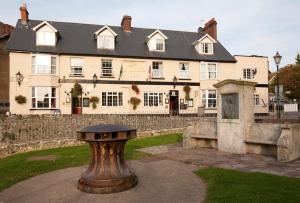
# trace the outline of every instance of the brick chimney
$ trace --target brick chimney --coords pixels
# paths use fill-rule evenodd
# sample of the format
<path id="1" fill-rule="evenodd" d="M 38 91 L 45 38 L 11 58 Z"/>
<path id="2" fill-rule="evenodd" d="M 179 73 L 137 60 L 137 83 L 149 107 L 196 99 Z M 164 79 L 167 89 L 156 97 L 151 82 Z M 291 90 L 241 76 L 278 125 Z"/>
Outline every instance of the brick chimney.
<path id="1" fill-rule="evenodd" d="M 204 27 L 203 30 L 204 31 L 208 34 L 213 38 L 216 40 L 217 40 L 217 20 L 216 22 L 215 18 L 213 18 L 207 22 Z"/>
<path id="2" fill-rule="evenodd" d="M 25 25 L 28 23 L 29 18 L 29 14 L 27 10 L 27 5 L 24 3 L 23 3 L 20 8 L 21 20 L 22 24 Z"/>
<path id="3" fill-rule="evenodd" d="M 132 17 L 127 15 L 124 15 L 122 20 L 121 24 L 123 31 L 127 32 L 131 32 L 132 29 L 131 24 Z"/>

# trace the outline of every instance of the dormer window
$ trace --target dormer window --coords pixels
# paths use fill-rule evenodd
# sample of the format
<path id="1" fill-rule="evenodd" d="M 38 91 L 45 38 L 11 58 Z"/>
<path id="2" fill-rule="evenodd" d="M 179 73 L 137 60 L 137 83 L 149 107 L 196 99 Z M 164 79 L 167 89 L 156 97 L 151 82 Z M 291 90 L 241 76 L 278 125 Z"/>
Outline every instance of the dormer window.
<path id="1" fill-rule="evenodd" d="M 162 39 L 156 39 L 156 50 L 159 51 L 163 51 L 164 49 L 164 40 Z"/>
<path id="2" fill-rule="evenodd" d="M 112 29 L 107 26 L 105 26 L 103 27 L 94 33 L 97 40 L 97 48 L 100 49 L 114 49 L 115 47 L 115 38 L 117 35 Z"/>
<path id="3" fill-rule="evenodd" d="M 38 31 L 36 35 L 37 37 L 36 43 L 37 45 L 54 46 L 55 44 L 56 38 L 55 33 L 51 32 L 42 31 Z"/>
<path id="4" fill-rule="evenodd" d="M 213 43 L 201 43 L 201 52 L 204 54 L 213 54 Z"/>
<path id="5" fill-rule="evenodd" d="M 201 54 L 205 54 L 210 55 L 214 54 L 213 46 L 214 42 L 215 44 L 216 42 L 212 37 L 207 34 L 205 35 L 201 38 L 198 40 L 194 42 L 193 43 L 193 44 L 200 55 Z"/>
<path id="6" fill-rule="evenodd" d="M 150 52 L 151 51 L 155 51 L 164 52 L 165 50 L 165 44 L 167 39 L 168 39 L 161 31 L 157 30 L 151 34 L 150 35 L 146 37 L 146 42 L 148 46 Z"/>
<path id="7" fill-rule="evenodd" d="M 50 24 L 46 21 L 43 21 L 43 22 L 34 27 L 33 29 L 36 33 L 36 45 L 47 46 L 55 46 L 56 44 L 57 39 L 57 35 L 58 31 Z"/>
<path id="8" fill-rule="evenodd" d="M 101 49 L 114 49 L 114 38 L 113 36 L 105 35 L 99 35 L 98 38 L 98 48 Z"/>

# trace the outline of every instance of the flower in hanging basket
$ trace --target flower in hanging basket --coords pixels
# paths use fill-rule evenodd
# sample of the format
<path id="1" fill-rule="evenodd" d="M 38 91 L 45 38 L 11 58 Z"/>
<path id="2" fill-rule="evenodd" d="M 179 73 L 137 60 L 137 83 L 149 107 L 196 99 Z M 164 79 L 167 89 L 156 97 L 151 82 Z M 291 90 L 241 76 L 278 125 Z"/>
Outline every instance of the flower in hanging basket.
<path id="1" fill-rule="evenodd" d="M 190 93 L 191 89 L 190 86 L 186 85 L 183 87 L 183 89 L 184 91 L 186 95 L 185 94 L 185 99 L 188 100 L 190 99 Z"/>
<path id="2" fill-rule="evenodd" d="M 138 87 L 135 83 L 132 83 L 132 90 L 137 94 L 141 93 L 140 92 L 139 88 Z"/>
<path id="3" fill-rule="evenodd" d="M 19 104 L 22 104 L 26 103 L 26 97 L 21 95 L 19 95 L 15 97 L 15 101 Z"/>
<path id="4" fill-rule="evenodd" d="M 133 106 L 133 110 L 136 110 L 138 105 L 140 104 L 141 100 L 139 98 L 135 97 L 131 97 L 130 100 L 130 102 Z"/>
<path id="5" fill-rule="evenodd" d="M 96 96 L 94 96 L 90 98 L 90 102 L 92 103 L 92 108 L 95 109 L 96 109 L 97 105 L 99 102 L 99 98 Z"/>

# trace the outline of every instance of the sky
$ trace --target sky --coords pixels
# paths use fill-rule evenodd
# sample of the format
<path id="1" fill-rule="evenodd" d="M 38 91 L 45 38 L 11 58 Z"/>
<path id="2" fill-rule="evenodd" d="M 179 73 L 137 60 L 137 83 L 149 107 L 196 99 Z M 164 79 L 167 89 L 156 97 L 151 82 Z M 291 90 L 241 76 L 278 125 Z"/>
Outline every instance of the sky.
<path id="1" fill-rule="evenodd" d="M 299 38 L 300 34 L 300 0 L 167 0 L 57 0 L 0 0 L 0 21 L 13 25 L 15 25 L 20 15 L 19 7 L 24 1 L 27 5 L 30 19 L 85 23 L 94 24 L 120 25 L 122 18 L 125 14 L 132 16 L 132 27 L 138 27 L 177 30 L 190 31 L 194 32 L 199 27 L 212 18 L 215 18 L 218 23 L 218 39 L 229 52 L 233 55 L 260 55 L 269 57 L 270 70 L 275 72 L 276 68 L 273 58 L 277 50 L 282 56 L 281 67 L 286 65 L 295 63 L 295 57 L 300 51 L 300 42 Z"/>

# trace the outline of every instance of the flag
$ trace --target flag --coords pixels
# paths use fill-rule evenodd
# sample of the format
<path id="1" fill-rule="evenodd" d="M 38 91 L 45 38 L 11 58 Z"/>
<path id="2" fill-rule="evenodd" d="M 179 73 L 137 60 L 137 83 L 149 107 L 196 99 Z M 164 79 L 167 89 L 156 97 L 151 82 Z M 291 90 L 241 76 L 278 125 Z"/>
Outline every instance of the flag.
<path id="1" fill-rule="evenodd" d="M 148 80 L 151 80 L 151 65 L 149 65 L 148 76 Z"/>
<path id="2" fill-rule="evenodd" d="M 123 72 L 123 67 L 121 63 L 121 66 L 119 76 L 119 81 L 121 79 Z"/>

